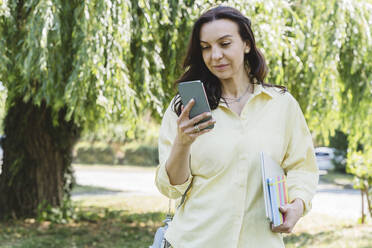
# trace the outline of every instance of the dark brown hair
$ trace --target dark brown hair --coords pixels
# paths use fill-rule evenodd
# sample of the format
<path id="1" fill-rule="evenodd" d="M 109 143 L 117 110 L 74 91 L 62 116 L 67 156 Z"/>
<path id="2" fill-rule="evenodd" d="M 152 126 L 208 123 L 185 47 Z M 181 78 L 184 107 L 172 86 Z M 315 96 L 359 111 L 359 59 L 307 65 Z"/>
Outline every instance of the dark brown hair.
<path id="1" fill-rule="evenodd" d="M 221 82 L 216 76 L 211 73 L 205 64 L 202 55 L 202 51 L 200 45 L 200 30 L 203 24 L 216 20 L 223 19 L 228 19 L 234 22 L 238 25 L 239 33 L 242 40 L 247 42 L 250 46 L 250 52 L 244 56 L 244 60 L 250 69 L 249 78 L 251 79 L 251 83 L 255 82 L 264 86 L 272 87 L 274 86 L 286 91 L 285 87 L 264 83 L 264 80 L 267 74 L 268 69 L 263 55 L 256 46 L 254 35 L 251 28 L 251 21 L 235 8 L 224 6 L 219 6 L 207 11 L 198 18 L 194 24 L 191 35 L 186 55 L 183 64 L 184 73 L 175 83 L 175 85 L 183 81 L 200 80 L 203 82 L 211 109 L 216 109 L 220 101 L 222 92 Z M 177 115 L 179 116 L 181 112 L 181 100 L 179 94 L 177 94 L 172 106 Z"/>

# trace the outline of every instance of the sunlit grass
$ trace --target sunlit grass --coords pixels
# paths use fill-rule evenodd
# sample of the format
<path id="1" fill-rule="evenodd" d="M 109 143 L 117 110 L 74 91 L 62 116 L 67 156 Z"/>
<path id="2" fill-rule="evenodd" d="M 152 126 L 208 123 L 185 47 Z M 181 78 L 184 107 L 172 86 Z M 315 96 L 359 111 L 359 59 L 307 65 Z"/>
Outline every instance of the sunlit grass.
<path id="1" fill-rule="evenodd" d="M 49 221 L 43 221 L 39 222 L 34 219 L 16 220 L 0 224 L 0 248 L 18 248 L 51 247 L 62 248 L 69 247 L 135 248 L 147 247 L 152 243 L 154 234 L 157 228 L 161 226 L 168 209 L 168 199 L 162 196 L 139 196 L 119 194 L 115 195 L 88 195 L 75 197 L 73 201 L 75 208 L 75 218 L 64 224 L 55 224 Z M 363 225 L 356 223 L 355 220 L 337 218 L 317 213 L 310 213 L 300 220 L 292 234 L 283 235 L 287 248 L 301 247 L 308 248 L 322 247 L 333 248 L 345 247 L 350 248 L 358 247 L 363 248 L 372 247 L 372 221 L 368 218 L 368 223 Z M 99 191 L 104 193 L 111 190 L 99 187 L 76 186 L 74 192 L 86 193 Z"/>
<path id="2" fill-rule="evenodd" d="M 73 189 L 72 194 L 76 195 L 87 194 L 97 194 L 114 193 L 118 193 L 122 191 L 118 190 L 108 189 L 103 187 L 89 186 L 82 185 L 76 184 L 78 185 L 74 185 Z"/>
<path id="3" fill-rule="evenodd" d="M 311 248 L 319 247 L 336 248 L 343 247 L 348 248 L 361 247 L 365 248 L 372 247 L 372 224 L 370 218 L 368 223 L 363 225 L 356 223 L 354 220 L 331 217 L 323 214 L 313 213 L 311 212 L 301 219 L 297 224 L 293 233 L 284 237 L 287 248 L 298 247 L 306 247 Z"/>
<path id="4" fill-rule="evenodd" d="M 147 247 L 152 243 L 153 235 L 158 227 L 162 225 L 162 221 L 165 216 L 165 211 L 156 211 L 157 207 L 150 207 L 158 201 L 161 205 L 160 209 L 165 209 L 164 199 L 158 199 L 143 197 L 133 197 L 125 198 L 114 196 L 109 197 L 91 197 L 73 202 L 75 205 L 76 216 L 74 220 L 70 220 L 67 224 L 55 224 L 48 221 L 44 221 L 38 222 L 34 219 L 16 220 L 0 224 L 0 247 L 62 247 L 103 247 L 107 248 L 124 247 L 132 248 Z M 139 208 L 134 208 L 136 204 Z"/>
<path id="5" fill-rule="evenodd" d="M 85 213 L 84 216 L 80 216 L 80 221 L 62 225 L 60 224 L 51 224 L 47 222 L 35 223 L 27 223 L 23 221 L 16 221 L 2 225 L 0 233 L 0 247 L 70 247 L 126 247 L 130 248 L 147 247 L 152 241 L 152 236 L 157 226 L 161 225 L 161 221 L 164 217 L 162 213 L 130 214 L 125 211 L 108 211 L 104 209 L 96 208 L 84 209 Z"/>
<path id="6" fill-rule="evenodd" d="M 91 206 L 103 208 L 108 208 L 112 210 L 124 210 L 130 213 L 137 213 L 160 212 L 164 212 L 164 213 L 168 211 L 169 202 L 167 198 L 162 196 L 111 196 L 99 196 L 84 198 L 76 200 L 79 206 L 87 207 L 91 207 Z M 172 206 L 172 212 L 174 209 L 174 202 Z"/>
<path id="7" fill-rule="evenodd" d="M 338 172 L 331 172 L 333 171 L 326 173 L 325 174 L 320 176 L 320 179 L 324 181 L 325 182 L 335 184 L 342 186 L 346 186 L 351 187 L 351 184 L 352 186 L 354 176 L 350 174 L 346 174 Z"/>

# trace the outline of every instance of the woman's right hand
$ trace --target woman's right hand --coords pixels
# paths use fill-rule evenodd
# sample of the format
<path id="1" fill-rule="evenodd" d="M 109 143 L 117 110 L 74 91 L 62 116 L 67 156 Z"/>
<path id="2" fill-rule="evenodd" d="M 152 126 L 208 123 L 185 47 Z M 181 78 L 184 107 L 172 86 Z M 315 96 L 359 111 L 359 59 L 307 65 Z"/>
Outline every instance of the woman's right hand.
<path id="1" fill-rule="evenodd" d="M 212 118 L 209 120 L 198 125 L 198 128 L 195 128 L 196 124 L 204 119 L 211 117 L 211 112 L 206 112 L 201 114 L 189 120 L 189 114 L 192 108 L 195 103 L 195 99 L 191 99 L 187 105 L 183 108 L 182 106 L 182 111 L 177 121 L 178 131 L 176 139 L 176 142 L 184 146 L 190 146 L 196 139 L 198 137 L 212 130 L 211 128 L 205 128 L 217 122 Z"/>

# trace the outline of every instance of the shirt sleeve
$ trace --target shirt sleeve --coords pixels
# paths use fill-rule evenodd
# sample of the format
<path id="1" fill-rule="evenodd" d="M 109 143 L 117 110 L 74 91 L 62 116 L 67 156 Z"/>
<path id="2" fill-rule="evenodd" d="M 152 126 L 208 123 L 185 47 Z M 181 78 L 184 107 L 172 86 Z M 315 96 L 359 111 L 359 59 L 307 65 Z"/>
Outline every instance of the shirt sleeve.
<path id="1" fill-rule="evenodd" d="M 304 215 L 310 211 L 311 207 L 311 201 L 316 192 L 319 176 L 318 168 L 316 162 L 314 149 L 311 135 L 302 112 L 299 105 L 295 99 L 291 97 L 290 105 L 288 107 L 289 116 L 287 118 L 288 123 L 287 128 L 288 145 L 287 148 L 282 165 L 287 174 L 287 182 L 289 198 L 290 202 L 299 197 L 304 203 Z"/>
<path id="2" fill-rule="evenodd" d="M 178 185 L 171 185 L 168 174 L 165 167 L 166 163 L 171 151 L 173 142 L 176 136 L 177 132 L 177 126 L 176 122 L 178 118 L 176 114 L 171 108 L 171 103 L 165 113 L 163 117 L 162 123 L 160 128 L 159 137 L 159 145 L 158 143 L 159 151 L 159 164 L 156 171 L 155 183 L 160 192 L 164 195 L 170 198 L 175 199 L 181 197 L 184 193 L 193 179 L 191 174 L 185 183 Z"/>

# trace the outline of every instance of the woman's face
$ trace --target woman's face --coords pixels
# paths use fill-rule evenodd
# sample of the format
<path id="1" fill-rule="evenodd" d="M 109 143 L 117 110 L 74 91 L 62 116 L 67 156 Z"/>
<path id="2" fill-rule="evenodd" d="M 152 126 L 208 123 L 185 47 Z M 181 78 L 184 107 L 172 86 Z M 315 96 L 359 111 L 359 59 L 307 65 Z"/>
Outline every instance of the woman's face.
<path id="1" fill-rule="evenodd" d="M 244 68 L 244 53 L 250 50 L 250 48 L 247 43 L 242 40 L 239 33 L 238 26 L 236 23 L 228 19 L 221 19 L 203 24 L 200 31 L 200 45 L 201 47 L 203 60 L 209 70 L 217 77 L 222 80 L 230 79 L 237 76 L 240 74 L 245 73 Z"/>

